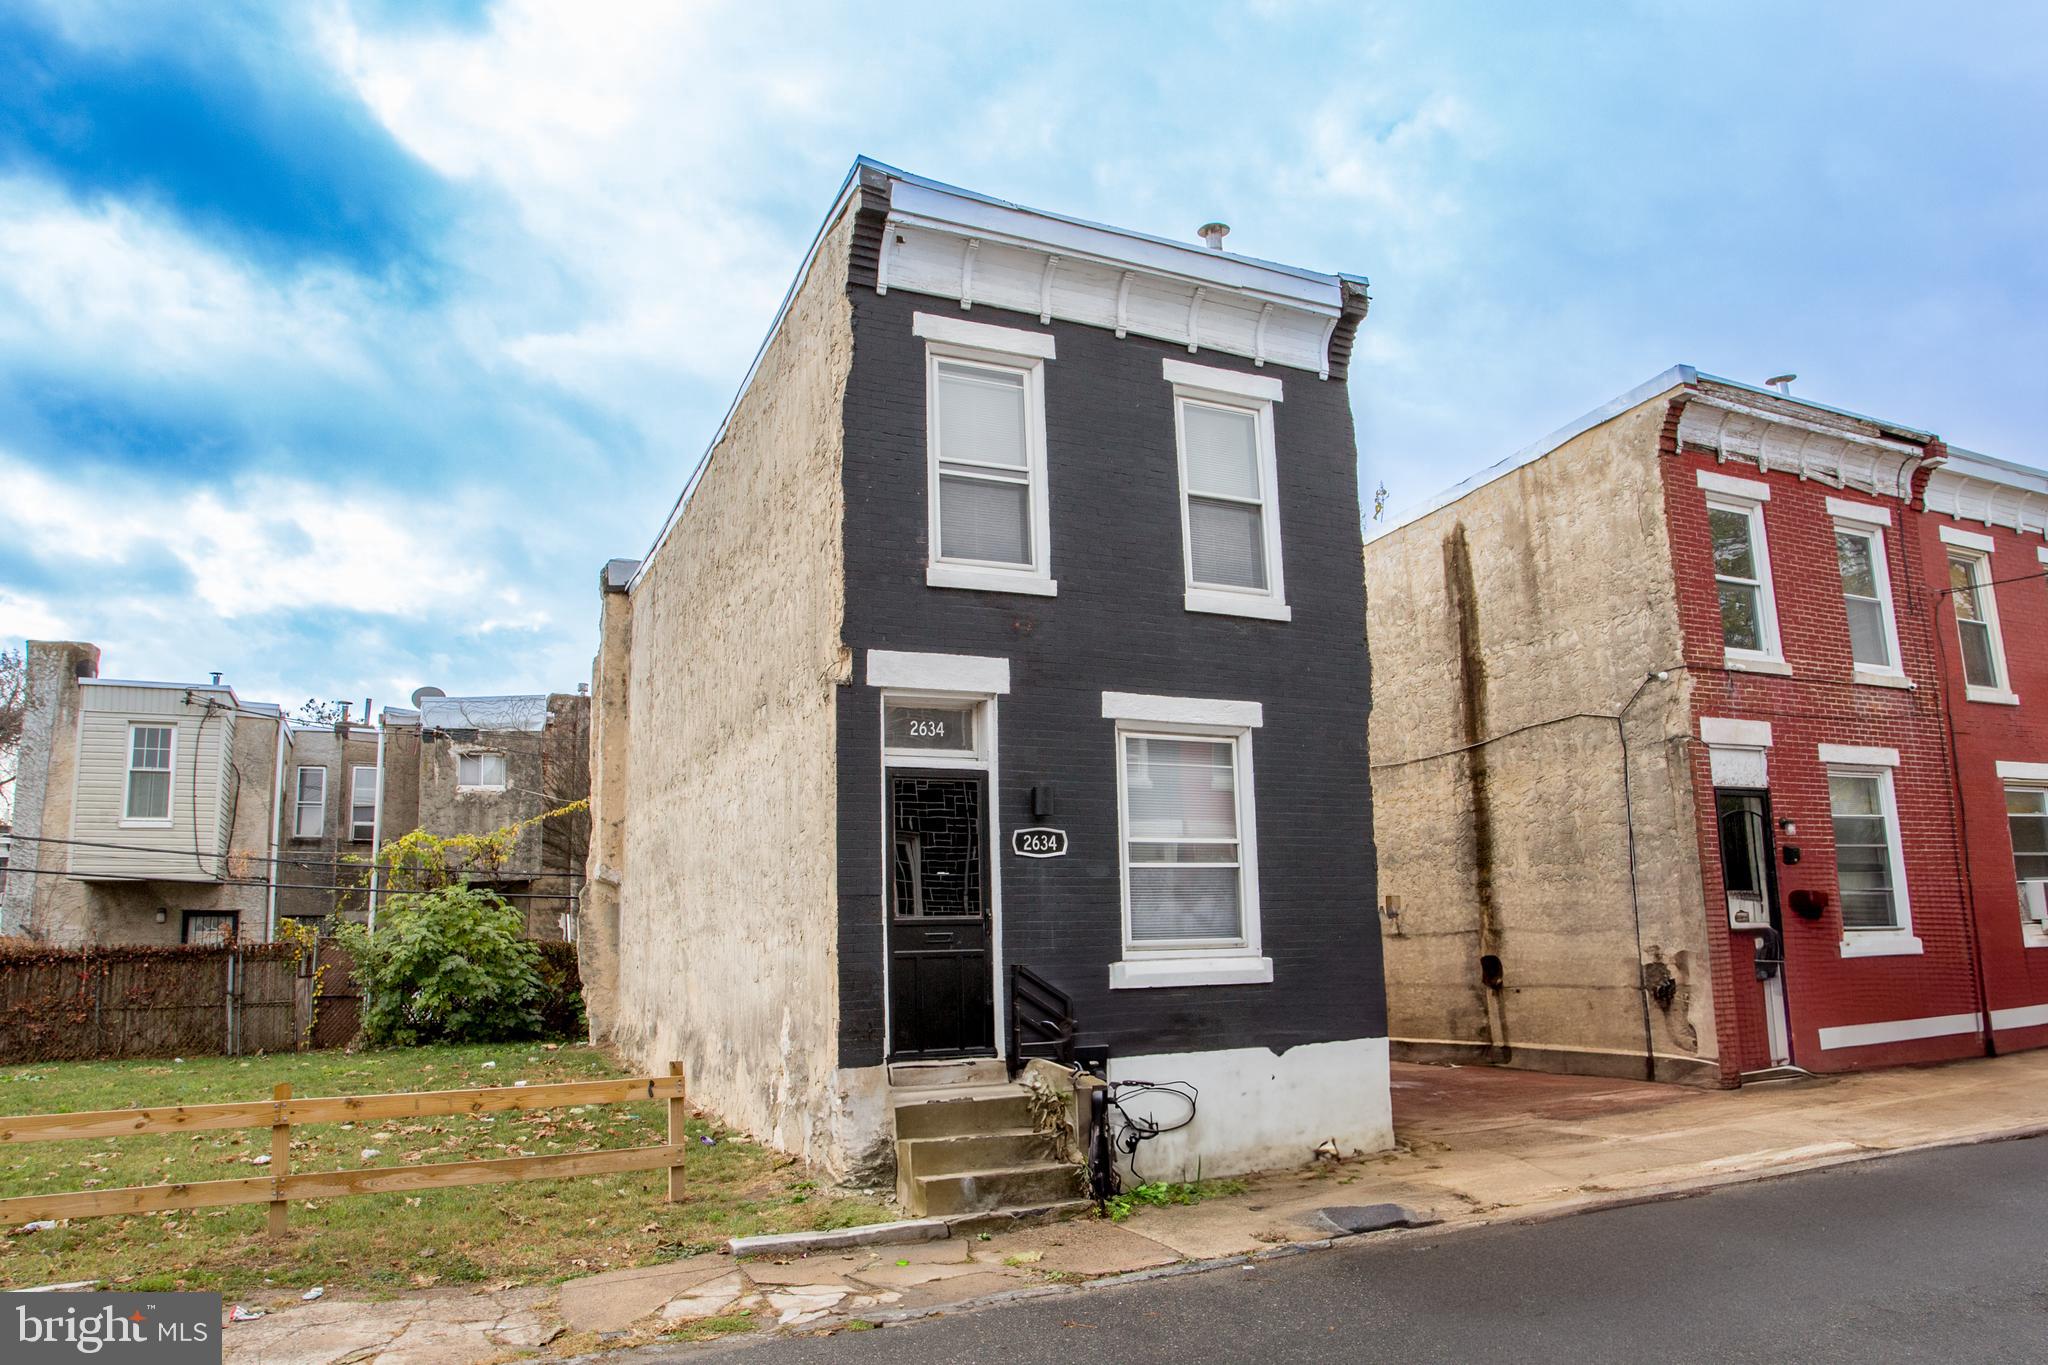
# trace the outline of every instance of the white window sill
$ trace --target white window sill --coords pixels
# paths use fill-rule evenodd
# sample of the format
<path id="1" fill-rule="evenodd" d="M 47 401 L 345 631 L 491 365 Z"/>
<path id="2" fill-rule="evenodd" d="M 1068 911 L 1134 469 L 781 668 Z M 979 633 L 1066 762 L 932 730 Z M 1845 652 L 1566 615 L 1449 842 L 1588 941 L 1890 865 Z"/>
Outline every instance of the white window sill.
<path id="1" fill-rule="evenodd" d="M 2037 948 L 2048 949 L 2048 927 L 2031 922 L 2023 922 L 2023 946 L 2030 949 Z"/>
<path id="2" fill-rule="evenodd" d="M 1280 621 L 1291 621 L 1291 610 L 1286 603 L 1269 597 L 1194 587 L 1186 589 L 1185 606 L 1188 611 L 1237 616 Z"/>
<path id="3" fill-rule="evenodd" d="M 500 794 L 509 789 L 503 785 L 492 785 L 482 786 L 457 784 L 456 791 L 460 793 L 485 794 Z"/>
<path id="4" fill-rule="evenodd" d="M 174 822 L 172 819 L 129 819 L 125 818 L 117 821 L 118 827 L 132 829 L 164 829 L 171 828 Z"/>
<path id="5" fill-rule="evenodd" d="M 927 585 L 934 587 L 1048 596 L 1057 596 L 1057 584 L 1055 580 L 1027 572 L 940 563 L 932 563 L 927 567 Z"/>
<path id="6" fill-rule="evenodd" d="M 1901 673 L 1878 671 L 1856 668 L 1853 675 L 1853 682 L 1858 685 L 1885 687 L 1911 690 L 1916 688 L 1916 684 Z"/>
<path id="7" fill-rule="evenodd" d="M 1136 958 L 1110 964 L 1110 989 L 1128 989 L 1271 983 L 1273 979 L 1273 963 L 1268 957 L 1233 956 L 1204 958 Z"/>
<path id="8" fill-rule="evenodd" d="M 1908 930 L 1892 931 L 1846 931 L 1840 946 L 1840 957 L 1847 958 L 1913 955 L 1924 954 L 1923 942 Z"/>
<path id="9" fill-rule="evenodd" d="M 1966 697 L 1968 701 L 2002 705 L 2018 706 L 2020 702 L 2018 696 L 2007 689 L 1979 687 L 1966 685 Z"/>
<path id="10" fill-rule="evenodd" d="M 1794 671 L 1788 663 L 1781 659 L 1739 654 L 1731 651 L 1724 653 L 1724 666 L 1730 670 L 1792 677 Z"/>

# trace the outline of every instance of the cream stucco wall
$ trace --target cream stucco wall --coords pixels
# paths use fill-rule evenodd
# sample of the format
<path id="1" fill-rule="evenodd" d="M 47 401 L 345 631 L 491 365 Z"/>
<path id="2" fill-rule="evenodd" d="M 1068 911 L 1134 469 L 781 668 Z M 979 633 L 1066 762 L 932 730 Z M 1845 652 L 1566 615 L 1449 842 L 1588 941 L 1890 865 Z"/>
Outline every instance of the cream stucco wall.
<path id="1" fill-rule="evenodd" d="M 593 782 L 599 801 L 589 875 L 603 916 L 608 876 L 618 877 L 616 993 L 592 1001 L 593 1016 L 627 1056 L 649 1067 L 684 1062 L 693 1099 L 780 1148 L 844 1168 L 834 1120 L 837 1016 L 835 688 L 851 676 L 842 643 L 842 402 L 853 349 L 846 285 L 851 213 L 832 224 L 679 520 L 631 590 L 629 633 L 608 613 L 598 666 Z M 624 650 L 624 736 L 620 736 L 609 677 Z M 610 799 L 624 761 L 623 800 Z"/>
<path id="2" fill-rule="evenodd" d="M 1399 1055 L 1473 1057 L 1538 1068 L 1642 1076 L 1651 1050 L 1662 1078 L 1711 1082 L 1716 1043 L 1685 741 L 1686 685 L 1656 452 L 1668 402 L 1662 394 L 1570 440 L 1549 454 L 1366 546 L 1366 575 L 1373 686 L 1371 749 L 1383 925 L 1391 1033 Z M 1625 819 L 1621 743 L 1613 717 L 1626 706 L 1633 821 Z M 1628 847 L 1631 823 L 1637 847 L 1637 905 L 1631 903 Z M 1489 987 L 1482 962 L 1498 958 L 1500 985 Z"/>

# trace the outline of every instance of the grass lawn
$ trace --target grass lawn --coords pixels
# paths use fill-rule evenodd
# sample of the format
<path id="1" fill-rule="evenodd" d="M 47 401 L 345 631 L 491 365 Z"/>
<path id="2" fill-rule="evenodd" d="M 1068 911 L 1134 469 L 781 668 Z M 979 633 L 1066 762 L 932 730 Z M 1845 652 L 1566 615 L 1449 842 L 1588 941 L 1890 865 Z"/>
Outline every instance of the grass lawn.
<path id="1" fill-rule="evenodd" d="M 708 1249 L 732 1235 L 858 1225 L 893 1216 L 879 1201 L 829 1192 L 802 1166 L 693 1115 L 685 1203 L 666 1204 L 666 1172 L 656 1171 L 294 1203 L 286 1239 L 267 1238 L 264 1205 L 71 1220 L 54 1229 L 25 1235 L 9 1228 L 0 1244 L 0 1288 L 88 1280 L 132 1290 L 208 1289 L 243 1296 L 316 1285 L 380 1293 L 473 1282 L 528 1284 L 661 1261 Z M 271 1098 L 272 1085 L 290 1081 L 297 1098 L 592 1079 L 628 1074 L 603 1053 L 584 1045 L 514 1044 L 97 1063 L 78 1062 L 0 1069 L 0 1116 Z M 291 1169 L 308 1172 L 656 1144 L 666 1139 L 666 1102 L 293 1128 Z M 251 1159 L 269 1152 L 269 1129 L 255 1129 L 0 1145 L 0 1197 L 262 1175 Z"/>

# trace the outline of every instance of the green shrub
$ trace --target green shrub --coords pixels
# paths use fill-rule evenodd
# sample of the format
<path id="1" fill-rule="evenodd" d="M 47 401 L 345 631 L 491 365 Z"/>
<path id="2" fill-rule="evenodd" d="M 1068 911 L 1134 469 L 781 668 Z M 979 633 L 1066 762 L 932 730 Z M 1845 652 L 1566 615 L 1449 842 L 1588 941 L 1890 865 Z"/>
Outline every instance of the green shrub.
<path id="1" fill-rule="evenodd" d="M 529 1039 L 542 1033 L 540 949 L 524 937 L 524 915 L 493 894 L 468 885 L 451 885 L 428 891 L 390 896 L 374 937 L 361 925 L 343 924 L 335 934 L 352 958 L 363 993 L 363 1032 L 372 1044 L 408 1046 L 433 1042 L 479 1043 Z"/>

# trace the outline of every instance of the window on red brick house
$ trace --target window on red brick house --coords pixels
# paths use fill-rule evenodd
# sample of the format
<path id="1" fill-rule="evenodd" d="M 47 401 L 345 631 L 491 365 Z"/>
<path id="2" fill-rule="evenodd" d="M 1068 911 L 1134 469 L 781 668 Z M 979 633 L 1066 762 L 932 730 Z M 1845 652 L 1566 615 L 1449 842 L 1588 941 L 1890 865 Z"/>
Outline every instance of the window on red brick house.
<path id="1" fill-rule="evenodd" d="M 2019 885 L 2022 918 L 2031 925 L 2048 928 L 2048 788 L 2008 786 L 2005 790 L 2010 835 L 2014 853 L 2016 879 Z"/>
<path id="2" fill-rule="evenodd" d="M 1888 575 L 1881 536 L 1875 529 L 1838 525 L 1835 538 L 1853 661 L 1858 667 L 1883 672 L 1898 672 Z"/>
<path id="3" fill-rule="evenodd" d="M 1760 505 L 1712 498 L 1708 502 L 1709 527 L 1725 649 L 1740 658 L 1777 660 L 1781 656 Z"/>
<path id="4" fill-rule="evenodd" d="M 1968 688 L 1997 692 L 2005 690 L 2004 665 L 1994 597 L 1989 587 L 1989 558 L 1973 552 L 1951 549 L 1948 559 L 1951 591 L 1959 634 L 1964 675 Z"/>
<path id="5" fill-rule="evenodd" d="M 1847 931 L 1869 930 L 1888 931 L 1902 928 L 1900 858 L 1896 815 L 1888 773 L 1829 770 L 1829 786 L 1843 927 Z"/>

